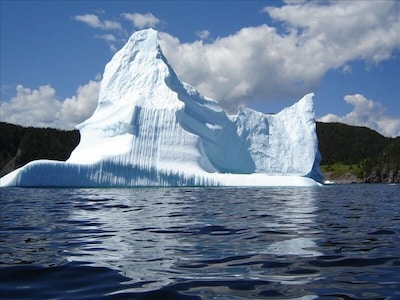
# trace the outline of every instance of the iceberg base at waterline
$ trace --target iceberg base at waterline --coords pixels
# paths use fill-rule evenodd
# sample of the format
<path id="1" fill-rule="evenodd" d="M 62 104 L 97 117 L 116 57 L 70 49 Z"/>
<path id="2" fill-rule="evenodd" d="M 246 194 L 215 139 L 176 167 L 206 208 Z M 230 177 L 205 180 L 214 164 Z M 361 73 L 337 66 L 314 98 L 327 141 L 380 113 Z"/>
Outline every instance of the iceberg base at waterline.
<path id="1" fill-rule="evenodd" d="M 10 186 L 31 187 L 143 187 L 158 186 L 163 187 L 173 186 L 177 187 L 182 186 L 236 186 L 241 187 L 286 186 L 320 186 L 320 183 L 309 177 L 284 175 L 274 176 L 260 173 L 246 174 L 232 174 L 208 173 L 192 174 L 181 172 L 150 170 L 141 170 L 135 167 L 118 165 L 108 162 L 103 162 L 90 165 L 82 165 L 65 162 L 52 161 L 48 160 L 38 160 L 29 163 L 21 168 L 14 171 L 6 175 L 0 179 L 0 183 L 2 187 Z"/>
<path id="2" fill-rule="evenodd" d="M 312 94 L 306 95 L 296 103 L 276 114 L 264 114 L 248 108 L 240 109 L 236 115 L 227 115 L 215 100 L 203 96 L 194 88 L 179 79 L 161 51 L 157 30 L 148 29 L 134 33 L 122 49 L 118 51 L 106 66 L 100 88 L 98 106 L 91 117 L 77 126 L 81 135 L 80 142 L 66 162 L 43 160 L 34 161 L 0 178 L 0 186 L 96 187 L 149 186 L 308 186 L 319 185 L 323 178 L 319 170 L 320 155 L 318 149 Z"/>

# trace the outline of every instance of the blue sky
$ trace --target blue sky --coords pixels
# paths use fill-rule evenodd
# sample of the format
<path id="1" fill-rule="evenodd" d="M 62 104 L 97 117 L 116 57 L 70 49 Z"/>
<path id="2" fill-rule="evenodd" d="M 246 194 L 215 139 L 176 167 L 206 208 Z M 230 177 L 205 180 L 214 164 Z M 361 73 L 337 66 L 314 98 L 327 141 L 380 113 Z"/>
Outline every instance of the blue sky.
<path id="1" fill-rule="evenodd" d="M 394 1 L 268 1 L 13 1 L 1 0 L 1 78 L 1 121 L 31 126 L 46 126 L 70 129 L 91 115 L 96 105 L 99 84 L 105 65 L 134 31 L 149 27 L 159 30 L 163 52 L 180 78 L 196 87 L 204 94 L 218 100 L 227 111 L 234 111 L 238 105 L 245 105 L 266 112 L 277 112 L 284 107 L 290 105 L 307 93 L 314 92 L 315 110 L 317 119 L 370 127 L 387 136 L 400 136 L 400 2 Z"/>

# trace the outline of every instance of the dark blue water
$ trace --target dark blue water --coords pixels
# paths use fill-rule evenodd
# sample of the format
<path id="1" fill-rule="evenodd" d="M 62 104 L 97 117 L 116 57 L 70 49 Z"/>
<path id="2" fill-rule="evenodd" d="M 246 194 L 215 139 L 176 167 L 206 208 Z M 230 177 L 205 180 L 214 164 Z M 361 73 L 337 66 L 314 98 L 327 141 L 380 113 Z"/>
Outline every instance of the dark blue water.
<path id="1" fill-rule="evenodd" d="M 315 299 L 400 299 L 400 185 L 339 185 L 316 188 L 148 188 L 126 189 L 24 189 L 12 188 L 0 189 L 0 299 Z"/>

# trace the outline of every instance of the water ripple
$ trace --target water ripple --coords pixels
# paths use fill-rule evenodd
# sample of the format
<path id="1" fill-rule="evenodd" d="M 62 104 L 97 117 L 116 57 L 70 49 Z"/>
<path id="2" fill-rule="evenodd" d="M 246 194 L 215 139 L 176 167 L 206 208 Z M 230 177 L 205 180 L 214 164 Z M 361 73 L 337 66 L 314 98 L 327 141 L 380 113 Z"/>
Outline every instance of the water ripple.
<path id="1" fill-rule="evenodd" d="M 2 189 L 0 205 L 0 296 L 9 299 L 81 299 L 272 299 L 400 299 L 400 227 L 399 186 L 356 185 L 316 188 L 238 189 L 234 188 L 66 189 Z"/>

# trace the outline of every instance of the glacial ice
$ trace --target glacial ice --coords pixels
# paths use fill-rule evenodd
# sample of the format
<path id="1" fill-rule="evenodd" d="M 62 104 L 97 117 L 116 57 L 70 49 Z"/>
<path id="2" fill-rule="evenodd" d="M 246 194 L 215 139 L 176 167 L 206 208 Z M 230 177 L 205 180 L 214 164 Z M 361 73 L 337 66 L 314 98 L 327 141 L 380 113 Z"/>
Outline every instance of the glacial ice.
<path id="1" fill-rule="evenodd" d="M 194 88 L 179 80 L 161 51 L 156 30 L 146 29 L 133 34 L 125 45 L 106 66 L 101 84 L 98 105 L 92 116 L 78 126 L 82 139 L 66 162 L 39 160 L 31 162 L 0 179 L 0 186 L 68 186 L 81 187 L 104 186 L 314 186 L 323 181 L 319 166 L 320 158 L 316 133 L 312 94 L 307 95 L 293 105 L 274 115 L 264 114 L 248 108 L 242 109 L 234 116 L 228 116 L 215 100 L 203 96 Z"/>

